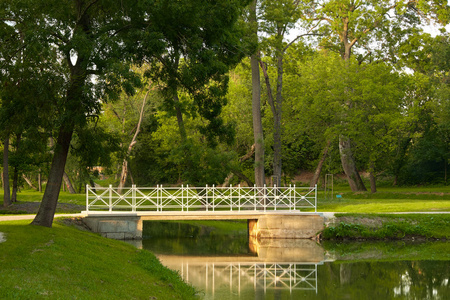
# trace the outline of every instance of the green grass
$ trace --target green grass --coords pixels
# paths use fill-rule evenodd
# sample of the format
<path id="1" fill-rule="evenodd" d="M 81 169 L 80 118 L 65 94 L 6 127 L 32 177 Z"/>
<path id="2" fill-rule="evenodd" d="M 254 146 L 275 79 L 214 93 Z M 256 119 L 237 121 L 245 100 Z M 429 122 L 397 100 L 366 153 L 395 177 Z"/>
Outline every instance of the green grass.
<path id="1" fill-rule="evenodd" d="M 334 189 L 333 197 L 325 197 L 324 191 L 319 191 L 318 196 L 318 211 L 348 212 L 351 213 L 372 213 L 395 212 L 414 212 L 425 211 L 429 212 L 450 211 L 450 187 L 446 186 L 438 187 L 392 187 L 380 188 L 377 193 L 363 192 L 351 192 L 347 186 L 339 186 Z M 342 195 L 341 199 L 336 197 L 337 194 Z"/>
<path id="2" fill-rule="evenodd" d="M 65 192 L 61 191 L 59 195 L 58 202 L 65 203 L 81 205 L 86 205 L 86 195 L 84 194 L 70 194 L 69 192 Z M 44 194 L 34 190 L 21 190 L 17 195 L 19 203 L 20 202 L 40 202 L 42 199 L 43 195 Z M 3 200 L 3 190 L 0 190 L 0 195 Z"/>
<path id="3" fill-rule="evenodd" d="M 123 242 L 103 238 L 95 234 L 57 223 L 51 228 L 28 225 L 29 221 L 17 221 L 13 222 L 0 222 L 0 231 L 6 235 L 6 241 L 0 244 L 0 294 L 2 298 L 16 299 L 195 299 L 195 290 L 181 280 L 177 273 L 162 266 L 154 255 L 144 250 L 139 250 Z"/>
<path id="4" fill-rule="evenodd" d="M 403 214 L 399 215 L 385 214 L 336 214 L 337 224 L 331 225 L 324 229 L 321 236 L 325 239 L 374 239 L 376 240 L 389 239 L 422 238 L 429 239 L 450 239 L 450 214 Z"/>
<path id="5" fill-rule="evenodd" d="M 346 199 L 332 202 L 318 201 L 318 211 L 322 211 L 358 213 L 371 213 L 394 212 L 429 212 L 450 211 L 450 200 L 436 200 L 402 199 L 369 199 L 365 200 L 355 199 Z"/>

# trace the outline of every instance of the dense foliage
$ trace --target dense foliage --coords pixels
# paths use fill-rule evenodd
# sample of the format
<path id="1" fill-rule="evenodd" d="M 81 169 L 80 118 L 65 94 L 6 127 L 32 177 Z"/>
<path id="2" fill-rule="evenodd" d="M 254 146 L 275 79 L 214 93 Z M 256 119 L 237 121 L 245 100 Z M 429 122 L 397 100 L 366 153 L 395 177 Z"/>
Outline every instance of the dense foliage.
<path id="1" fill-rule="evenodd" d="M 249 57 L 258 57 L 261 70 L 261 112 L 264 135 L 265 172 L 268 184 L 272 176 L 282 184 L 296 183 L 295 176 L 304 171 L 335 174 L 344 172 L 351 178 L 351 169 L 367 173 L 373 192 L 380 178 L 394 184 L 447 183 L 450 154 L 450 90 L 449 83 L 450 39 L 443 26 L 449 22 L 450 7 L 441 1 L 255 1 L 258 39 L 253 38 L 255 19 L 245 8 L 249 1 L 208 1 L 204 0 L 166 1 L 92 1 L 48 1 L 44 7 L 40 1 L 2 1 L 0 9 L 0 132 L 3 154 L 3 182 L 11 182 L 14 194 L 25 183 L 39 189 L 41 181 L 47 182 L 46 198 L 54 198 L 64 177 L 65 186 L 80 192 L 85 184 L 104 178 L 111 184 L 188 184 L 192 185 L 254 183 L 254 144 L 252 116 L 252 72 Z M 441 32 L 433 36 L 421 30 L 427 18 L 433 20 Z"/>

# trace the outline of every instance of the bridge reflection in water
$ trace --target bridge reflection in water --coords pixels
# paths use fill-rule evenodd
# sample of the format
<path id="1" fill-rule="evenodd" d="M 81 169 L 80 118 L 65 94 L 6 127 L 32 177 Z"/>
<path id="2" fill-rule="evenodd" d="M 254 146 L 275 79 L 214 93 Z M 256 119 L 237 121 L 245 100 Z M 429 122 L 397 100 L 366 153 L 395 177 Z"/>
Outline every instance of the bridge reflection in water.
<path id="1" fill-rule="evenodd" d="M 281 239 L 264 241 L 264 244 L 251 244 L 250 249 L 258 250 L 247 255 L 229 256 L 189 256 L 157 254 L 158 257 L 165 266 L 178 271 L 183 278 L 205 294 L 207 298 L 221 298 L 217 294 L 223 295 L 225 293 L 239 297 L 244 290 L 247 294 L 251 290 L 256 294 L 277 290 L 291 293 L 298 290 L 312 291 L 316 293 L 318 288 L 317 271 L 317 266 L 322 265 L 325 259 L 323 249 L 312 240 L 291 240 Z"/>
<path id="2" fill-rule="evenodd" d="M 216 288 L 229 288 L 230 293 L 240 295 L 241 288 L 246 288 L 253 287 L 254 290 L 262 289 L 264 293 L 269 289 L 279 289 L 292 291 L 295 290 L 312 290 L 317 293 L 317 264 L 294 262 L 288 263 L 284 262 L 280 263 L 275 262 L 263 263 L 241 262 L 205 262 L 205 256 L 197 261 L 186 261 L 179 263 L 175 263 L 172 258 L 167 259 L 162 259 L 162 263 L 172 269 L 178 270 L 185 280 L 206 293 L 214 295 Z"/>

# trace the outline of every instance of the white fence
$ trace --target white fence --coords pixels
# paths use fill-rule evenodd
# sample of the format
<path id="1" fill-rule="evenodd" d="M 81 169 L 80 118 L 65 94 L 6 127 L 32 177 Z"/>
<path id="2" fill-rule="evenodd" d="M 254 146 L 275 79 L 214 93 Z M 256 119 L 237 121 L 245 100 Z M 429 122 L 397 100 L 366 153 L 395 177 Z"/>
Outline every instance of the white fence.
<path id="1" fill-rule="evenodd" d="M 237 211 L 246 210 L 263 211 L 313 209 L 317 213 L 317 187 L 297 187 L 293 186 L 285 187 L 218 187 L 214 186 L 196 187 L 183 186 L 179 187 L 164 187 L 160 184 L 156 187 L 144 187 L 138 188 L 134 185 L 130 188 L 124 188 L 120 194 L 117 188 L 109 187 L 95 187 L 86 186 L 86 211 L 106 210 L 110 212 L 117 211 L 153 211 L 157 212 L 178 211 L 184 212 L 195 211 Z"/>

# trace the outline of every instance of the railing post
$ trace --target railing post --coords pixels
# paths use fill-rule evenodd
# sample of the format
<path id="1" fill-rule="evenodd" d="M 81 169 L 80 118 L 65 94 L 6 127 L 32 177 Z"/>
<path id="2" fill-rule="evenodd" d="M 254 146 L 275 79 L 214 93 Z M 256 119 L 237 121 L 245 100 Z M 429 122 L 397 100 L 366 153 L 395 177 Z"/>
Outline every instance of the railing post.
<path id="1" fill-rule="evenodd" d="M 292 209 L 292 202 L 291 198 L 292 188 L 292 184 L 290 184 L 289 187 L 289 194 L 288 192 L 289 196 L 289 211 L 293 210 Z"/>
<path id="2" fill-rule="evenodd" d="M 258 198 L 259 194 L 258 190 L 256 186 L 256 184 L 254 184 L 254 192 L 253 194 L 254 198 L 253 196 L 254 202 L 254 211 L 258 210 L 257 209 L 257 203 L 259 203 L 259 199 Z"/>
<path id="3" fill-rule="evenodd" d="M 89 209 L 89 200 L 88 202 L 89 196 L 89 185 L 86 184 L 86 210 L 88 213 Z"/>
<path id="4" fill-rule="evenodd" d="M 109 210 L 111 213 L 112 209 L 112 185 L 109 185 Z"/>
<path id="5" fill-rule="evenodd" d="M 135 212 L 136 210 L 136 185 L 132 185 L 132 211 Z"/>
<path id="6" fill-rule="evenodd" d="M 238 211 L 240 211 L 241 205 L 241 187 L 239 183 L 238 188 Z"/>
<path id="7" fill-rule="evenodd" d="M 293 209 L 296 210 L 296 191 L 295 189 L 296 187 L 294 183 L 293 191 L 292 190 L 291 193 L 293 192 L 294 198 L 293 203 Z M 292 199 L 291 200 L 292 202 Z"/>
<path id="8" fill-rule="evenodd" d="M 157 213 L 160 209 L 160 204 L 159 206 L 160 196 L 160 192 L 159 183 L 157 186 L 157 192 L 156 190 L 157 194 L 156 203 Z"/>
<path id="9" fill-rule="evenodd" d="M 277 193 L 277 185 L 275 184 L 274 183 L 273 192 L 274 208 L 275 212 L 277 209 L 277 201 L 276 197 Z"/>
<path id="10" fill-rule="evenodd" d="M 186 198 L 187 208 L 188 206 L 187 211 L 189 210 L 190 203 L 191 205 L 190 200 L 191 202 L 190 196 L 189 185 L 186 185 L 186 188 L 182 191 L 182 195 L 184 195 L 183 192 L 185 189 L 186 193 Z"/>
<path id="11" fill-rule="evenodd" d="M 206 195 L 205 199 L 206 211 L 208 211 L 209 202 L 208 199 L 208 186 L 206 183 L 205 191 L 205 195 Z"/>
<path id="12" fill-rule="evenodd" d="M 215 201 L 216 203 L 215 199 L 216 201 L 215 196 L 215 186 L 214 183 L 212 187 L 213 193 L 213 200 L 212 204 L 213 202 L 212 209 L 214 213 L 215 210 Z"/>
<path id="13" fill-rule="evenodd" d="M 317 185 L 316 183 L 314 189 L 315 187 L 315 212 L 317 212 Z"/>
<path id="14" fill-rule="evenodd" d="M 229 195 L 230 211 L 232 211 L 233 207 L 233 202 L 232 198 L 233 199 L 232 195 L 233 191 L 232 189 L 232 185 L 230 184 L 229 192 L 230 190 L 231 192 Z"/>
<path id="15" fill-rule="evenodd" d="M 184 198 L 183 189 L 183 185 L 182 183 L 181 192 L 181 199 L 182 207 L 182 211 L 184 211 Z M 189 207 L 187 203 L 186 210 L 187 211 L 189 211 Z"/>
<path id="16" fill-rule="evenodd" d="M 263 188 L 264 193 L 263 198 L 263 204 L 264 212 L 266 212 L 266 204 L 267 192 L 267 188 L 265 183 L 264 185 L 264 190 Z"/>

